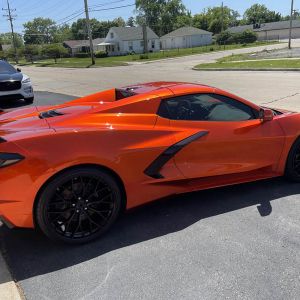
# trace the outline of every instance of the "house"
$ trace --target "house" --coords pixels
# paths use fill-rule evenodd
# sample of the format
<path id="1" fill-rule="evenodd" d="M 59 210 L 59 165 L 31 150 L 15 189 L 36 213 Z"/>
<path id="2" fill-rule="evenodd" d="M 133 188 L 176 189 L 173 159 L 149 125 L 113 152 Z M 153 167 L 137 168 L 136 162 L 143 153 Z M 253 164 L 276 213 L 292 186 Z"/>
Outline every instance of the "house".
<path id="1" fill-rule="evenodd" d="M 144 52 L 144 44 L 143 27 L 111 27 L 106 37 L 104 42 L 98 45 L 106 46 L 106 51 L 109 56 L 124 55 L 131 53 L 136 53 L 140 54 Z M 148 52 L 155 52 L 160 51 L 160 41 L 158 36 L 147 26 Z"/>
<path id="2" fill-rule="evenodd" d="M 85 53 L 89 52 L 90 48 L 90 44 L 89 40 L 69 40 L 63 42 L 64 47 L 66 47 L 69 51 L 72 56 L 73 56 L 77 53 Z M 93 48 L 94 52 L 99 51 L 105 51 L 105 47 L 103 46 L 98 46 L 106 39 L 102 38 L 98 38 L 93 40 Z"/>
<path id="3" fill-rule="evenodd" d="M 162 47 L 162 49 L 189 48 L 206 45 L 212 44 L 212 33 L 201 29 L 186 26 L 173 31 L 165 35 L 160 38 Z"/>
<path id="4" fill-rule="evenodd" d="M 240 33 L 245 31 L 246 30 L 252 30 L 257 33 L 258 37 L 258 40 L 275 40 L 288 39 L 289 35 L 290 21 L 279 21 L 281 22 L 264 23 L 260 24 L 248 25 L 233 27 L 229 28 L 228 31 L 232 33 Z M 292 34 L 292 38 L 300 38 L 300 20 L 293 20 Z"/>
<path id="5" fill-rule="evenodd" d="M 12 45 L 10 44 L 0 44 L 0 50 L 3 51 L 7 51 L 11 49 L 12 47 Z"/>

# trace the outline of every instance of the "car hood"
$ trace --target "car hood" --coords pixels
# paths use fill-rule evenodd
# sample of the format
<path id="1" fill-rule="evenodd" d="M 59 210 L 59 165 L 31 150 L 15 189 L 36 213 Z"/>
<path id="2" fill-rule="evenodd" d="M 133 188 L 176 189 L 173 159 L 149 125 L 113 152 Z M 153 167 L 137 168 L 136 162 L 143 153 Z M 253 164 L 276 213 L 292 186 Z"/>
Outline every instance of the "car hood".
<path id="1" fill-rule="evenodd" d="M 7 131 L 32 131 L 44 129 L 49 129 L 50 127 L 48 119 L 57 117 L 62 116 L 68 117 L 77 115 L 91 110 L 94 107 L 90 105 L 61 105 L 59 106 L 41 106 L 39 107 L 35 106 L 27 108 L 19 109 L 0 113 L 0 132 Z"/>
<path id="2" fill-rule="evenodd" d="M 9 74 L 7 73 L 0 73 L 0 81 L 22 81 L 23 77 L 23 74 L 18 72 L 16 73 Z"/>

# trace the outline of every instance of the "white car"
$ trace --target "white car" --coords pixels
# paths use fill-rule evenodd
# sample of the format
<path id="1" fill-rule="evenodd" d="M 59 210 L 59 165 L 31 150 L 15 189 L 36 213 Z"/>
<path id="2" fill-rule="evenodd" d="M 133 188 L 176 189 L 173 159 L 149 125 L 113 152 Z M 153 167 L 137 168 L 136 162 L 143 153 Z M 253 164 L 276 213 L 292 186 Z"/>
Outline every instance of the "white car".
<path id="1" fill-rule="evenodd" d="M 30 78 L 26 75 L 21 73 L 21 69 L 16 69 L 11 65 L 7 62 L 3 60 L 0 60 L 0 100 L 12 100 L 23 99 L 29 104 L 33 103 L 34 99 L 33 87 Z"/>

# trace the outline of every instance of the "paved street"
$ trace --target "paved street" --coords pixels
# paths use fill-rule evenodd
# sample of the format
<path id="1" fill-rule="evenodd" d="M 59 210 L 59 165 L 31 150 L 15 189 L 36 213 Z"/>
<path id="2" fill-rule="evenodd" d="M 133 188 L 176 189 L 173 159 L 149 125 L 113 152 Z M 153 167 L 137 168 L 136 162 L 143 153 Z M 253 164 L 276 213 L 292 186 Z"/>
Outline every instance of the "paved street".
<path id="1" fill-rule="evenodd" d="M 14 276 L 19 283 L 27 299 L 194 299 L 298 299 L 300 290 L 300 186 L 280 179 L 193 193 L 158 202 L 135 210 L 123 216 L 105 237 L 85 246 L 73 247 L 53 244 L 41 235 L 30 230 L 9 230 L 0 225 L 0 244 Z M 41 68 L 22 68 L 32 78 L 37 91 L 36 98 L 38 104 L 60 103 L 73 98 L 64 94 L 79 96 L 109 87 L 153 80 L 178 80 L 200 82 L 217 86 L 231 91 L 259 103 L 268 103 L 276 107 L 284 107 L 300 111 L 300 73 L 283 72 L 199 72 L 189 69 L 202 60 L 213 60 L 222 53 L 204 55 L 133 66 L 99 69 L 70 70 Z M 14 107 L 23 106 L 19 101 Z"/>

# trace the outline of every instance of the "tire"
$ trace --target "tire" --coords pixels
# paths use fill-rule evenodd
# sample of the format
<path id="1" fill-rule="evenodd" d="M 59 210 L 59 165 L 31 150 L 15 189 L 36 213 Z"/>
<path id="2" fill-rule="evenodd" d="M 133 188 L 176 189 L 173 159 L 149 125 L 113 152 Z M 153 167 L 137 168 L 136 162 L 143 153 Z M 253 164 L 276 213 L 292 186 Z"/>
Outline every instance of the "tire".
<path id="1" fill-rule="evenodd" d="M 60 174 L 47 184 L 41 193 L 36 206 L 35 214 L 36 222 L 43 233 L 53 241 L 71 244 L 81 244 L 89 242 L 99 237 L 103 234 L 113 225 L 120 213 L 122 205 L 122 199 L 120 189 L 113 177 L 106 172 L 95 168 L 87 167 L 79 167 L 64 172 Z"/>
<path id="2" fill-rule="evenodd" d="M 34 101 L 34 97 L 29 97 L 31 98 L 26 98 L 24 99 L 27 104 L 32 104 Z"/>
<path id="3" fill-rule="evenodd" d="M 298 139 L 292 146 L 288 156 L 286 165 L 285 176 L 288 180 L 296 182 L 300 182 L 300 139 Z"/>

